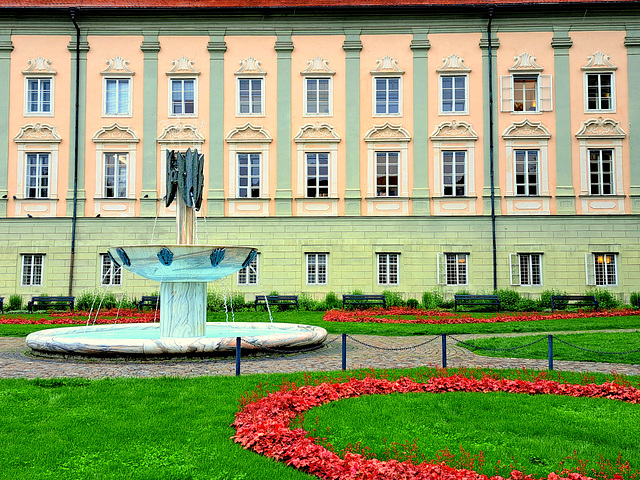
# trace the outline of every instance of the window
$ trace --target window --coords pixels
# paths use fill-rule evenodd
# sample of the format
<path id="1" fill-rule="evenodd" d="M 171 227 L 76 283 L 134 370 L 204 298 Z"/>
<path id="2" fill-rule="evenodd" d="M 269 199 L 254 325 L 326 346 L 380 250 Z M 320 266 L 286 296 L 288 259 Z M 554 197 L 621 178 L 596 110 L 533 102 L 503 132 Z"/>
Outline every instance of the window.
<path id="1" fill-rule="evenodd" d="M 112 115 L 123 116 L 131 114 L 130 89 L 130 79 L 126 78 L 119 79 L 117 78 L 105 78 L 105 87 L 104 100 L 105 98 L 104 111 L 104 115 Z M 174 111 L 173 113 L 183 113 Z"/>
<path id="2" fill-rule="evenodd" d="M 44 255 L 40 254 L 22 254 L 22 275 L 21 286 L 42 286 L 43 267 Z"/>
<path id="3" fill-rule="evenodd" d="M 307 285 L 327 285 L 327 267 L 328 253 L 306 253 L 307 267 Z"/>
<path id="4" fill-rule="evenodd" d="M 400 114 L 400 77 L 374 77 L 375 115 L 396 115 Z"/>
<path id="5" fill-rule="evenodd" d="M 510 75 L 501 77 L 501 111 L 509 112 L 516 112 L 533 113 L 552 110 L 552 86 L 551 75 L 544 75 L 532 74 L 530 75 Z"/>
<path id="6" fill-rule="evenodd" d="M 539 150 L 515 150 L 515 194 L 522 196 L 535 196 L 539 195 Z"/>
<path id="7" fill-rule="evenodd" d="M 258 281 L 258 256 L 257 254 L 251 262 L 250 262 L 248 266 L 240 269 L 237 274 L 237 285 L 257 285 Z"/>
<path id="8" fill-rule="evenodd" d="M 589 111 L 610 111 L 614 109 L 613 98 L 613 73 L 591 73 L 586 75 L 586 109 Z"/>
<path id="9" fill-rule="evenodd" d="M 170 79 L 171 91 L 171 115 L 195 115 L 195 79 Z"/>
<path id="10" fill-rule="evenodd" d="M 103 192 L 104 198 L 127 198 L 127 167 L 128 159 L 126 154 L 114 153 L 106 153 L 104 156 L 104 187 Z"/>
<path id="11" fill-rule="evenodd" d="M 305 78 L 304 82 L 305 88 L 305 115 L 312 115 L 327 116 L 331 114 L 331 78 Z"/>
<path id="12" fill-rule="evenodd" d="M 589 191 L 590 195 L 611 195 L 615 193 L 613 175 L 613 150 L 609 149 L 589 149 Z"/>
<path id="13" fill-rule="evenodd" d="M 26 78 L 27 89 L 26 104 L 26 113 L 31 114 L 52 115 L 52 82 L 53 84 L 52 78 Z"/>
<path id="14" fill-rule="evenodd" d="M 468 254 L 464 253 L 442 253 L 438 255 L 438 283 L 448 285 L 467 285 L 467 264 Z"/>
<path id="15" fill-rule="evenodd" d="M 537 111 L 538 103 L 538 99 L 537 76 L 517 76 L 513 78 L 513 111 L 519 112 L 526 111 Z"/>
<path id="16" fill-rule="evenodd" d="M 28 153 L 26 155 L 25 198 L 49 198 L 49 179 L 50 153 Z"/>
<path id="17" fill-rule="evenodd" d="M 378 279 L 378 285 L 399 285 L 399 254 L 395 253 L 377 253 Z"/>
<path id="18" fill-rule="evenodd" d="M 238 115 L 263 115 L 264 78 L 238 78 Z"/>
<path id="19" fill-rule="evenodd" d="M 467 75 L 457 75 L 455 76 L 440 76 L 440 94 L 441 98 L 440 111 L 441 114 L 456 113 L 467 113 Z"/>
<path id="20" fill-rule="evenodd" d="M 306 153 L 306 197 L 310 198 L 325 197 L 329 197 L 329 153 Z"/>
<path id="21" fill-rule="evenodd" d="M 122 284 L 121 267 L 117 266 L 111 259 L 111 257 L 107 254 L 101 254 L 101 277 L 100 284 L 104 286 L 113 286 Z"/>
<path id="22" fill-rule="evenodd" d="M 542 285 L 541 266 L 541 260 L 542 254 L 510 254 L 511 285 L 534 286 Z"/>
<path id="23" fill-rule="evenodd" d="M 261 155 L 258 153 L 249 154 L 243 153 L 237 154 L 238 188 L 238 198 L 259 198 L 261 195 L 260 183 L 261 177 Z"/>
<path id="24" fill-rule="evenodd" d="M 399 152 L 376 152 L 376 196 L 380 197 L 383 196 L 391 197 L 398 196 L 399 164 Z"/>
<path id="25" fill-rule="evenodd" d="M 588 285 L 607 286 L 613 286 L 617 285 L 617 277 L 616 260 L 617 254 L 611 253 L 594 253 L 585 255 L 585 262 L 587 271 L 586 276 Z"/>
<path id="26" fill-rule="evenodd" d="M 443 184 L 443 196 L 466 196 L 466 151 L 442 151 L 442 158 Z"/>

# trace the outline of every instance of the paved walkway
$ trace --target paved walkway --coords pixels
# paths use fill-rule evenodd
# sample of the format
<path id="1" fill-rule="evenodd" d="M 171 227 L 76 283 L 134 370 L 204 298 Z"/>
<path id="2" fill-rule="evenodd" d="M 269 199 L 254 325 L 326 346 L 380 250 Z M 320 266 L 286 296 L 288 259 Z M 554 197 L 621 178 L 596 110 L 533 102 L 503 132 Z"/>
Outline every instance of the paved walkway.
<path id="1" fill-rule="evenodd" d="M 29 354 L 24 338 L 0 337 L 0 378 L 31 378 L 80 377 L 86 378 L 179 376 L 186 377 L 213 375 L 235 375 L 235 358 L 225 357 L 184 360 L 123 360 L 87 359 L 57 359 L 34 357 Z M 423 366 L 440 366 L 442 362 L 441 337 L 389 337 L 350 335 L 347 344 L 347 368 L 405 368 Z M 242 358 L 241 374 L 266 373 L 287 373 L 301 371 L 329 371 L 341 369 L 341 343 L 339 335 L 329 335 L 327 346 L 312 352 L 284 355 L 261 354 Z M 447 352 L 448 367 L 467 367 L 547 369 L 547 360 L 537 360 L 483 357 L 455 345 L 456 341 L 449 337 Z M 640 376 L 640 365 L 562 361 L 554 361 L 554 370 L 586 372 L 615 373 Z M 500 336 L 545 335 L 545 333 L 454 335 L 456 339 L 467 341 L 471 339 Z M 617 330 L 614 332 L 640 331 L 640 330 Z M 580 332 L 551 332 L 557 334 Z M 432 340 L 421 346 L 416 345 Z"/>

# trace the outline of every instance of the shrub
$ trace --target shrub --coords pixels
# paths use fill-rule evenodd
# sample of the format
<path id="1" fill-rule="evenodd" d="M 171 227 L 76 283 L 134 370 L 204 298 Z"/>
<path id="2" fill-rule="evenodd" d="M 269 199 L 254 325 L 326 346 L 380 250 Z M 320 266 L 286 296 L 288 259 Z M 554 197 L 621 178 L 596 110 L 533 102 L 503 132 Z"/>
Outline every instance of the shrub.
<path id="1" fill-rule="evenodd" d="M 340 309 L 342 307 L 342 303 L 334 292 L 330 291 L 327 294 L 323 302 L 321 302 L 320 306 L 322 310 Z"/>
<path id="2" fill-rule="evenodd" d="M 97 290 L 85 290 L 76 298 L 75 307 L 79 310 L 83 310 L 88 311 L 94 309 L 107 309 L 118 308 L 120 303 L 113 293 L 108 293 Z"/>
<path id="3" fill-rule="evenodd" d="M 621 303 L 609 290 L 602 288 L 596 288 L 598 287 L 592 289 L 585 292 L 585 295 L 593 295 L 599 303 L 599 308 L 604 309 L 611 309 L 620 307 Z"/>
<path id="4" fill-rule="evenodd" d="M 23 303 L 22 298 L 20 295 L 16 294 L 12 294 L 9 298 L 8 307 L 7 305 L 7 310 L 10 311 L 22 310 Z"/>
<path id="5" fill-rule="evenodd" d="M 400 293 L 386 290 L 382 292 L 386 299 L 386 307 L 401 307 L 406 305 Z"/>
<path id="6" fill-rule="evenodd" d="M 444 298 L 442 293 L 438 290 L 433 290 L 430 292 L 423 292 L 422 297 L 422 307 L 427 310 L 431 310 L 439 308 L 443 308 L 444 302 Z"/>
<path id="7" fill-rule="evenodd" d="M 243 294 L 239 293 L 234 293 L 231 295 L 231 299 L 229 307 L 232 307 L 234 311 L 239 311 L 248 309 L 249 306 L 252 306 L 252 304 L 246 302 Z"/>
<path id="8" fill-rule="evenodd" d="M 516 310 L 519 311 L 536 311 L 540 309 L 540 301 L 521 297 L 517 303 Z"/>
<path id="9" fill-rule="evenodd" d="M 314 300 L 308 293 L 304 293 L 299 296 L 298 301 L 300 310 L 311 311 L 315 311 L 320 310 L 320 306 L 321 302 Z"/>
<path id="10" fill-rule="evenodd" d="M 556 295 L 567 295 L 567 293 L 559 290 L 551 289 L 553 290 L 546 290 L 541 293 L 540 302 L 540 309 L 551 309 L 551 296 Z M 567 302 L 557 302 L 555 307 L 561 309 L 566 308 Z"/>
<path id="11" fill-rule="evenodd" d="M 500 306 L 501 310 L 508 311 L 518 311 L 518 303 L 522 300 L 519 293 L 514 290 L 505 289 L 501 289 L 494 293 L 497 294 L 500 301 Z"/>
<path id="12" fill-rule="evenodd" d="M 411 298 L 406 301 L 406 305 L 407 307 L 416 309 L 419 308 L 419 304 L 418 300 Z"/>
<path id="13" fill-rule="evenodd" d="M 355 295 L 362 295 L 364 294 L 362 290 L 358 289 L 356 289 L 351 292 L 350 293 L 350 294 Z"/>
<path id="14" fill-rule="evenodd" d="M 211 290 L 207 290 L 207 310 L 212 311 L 219 311 L 224 309 L 224 301 L 223 297 L 219 292 Z"/>
<path id="15" fill-rule="evenodd" d="M 630 296 L 630 302 L 633 307 L 640 308 L 640 292 L 632 292 Z"/>

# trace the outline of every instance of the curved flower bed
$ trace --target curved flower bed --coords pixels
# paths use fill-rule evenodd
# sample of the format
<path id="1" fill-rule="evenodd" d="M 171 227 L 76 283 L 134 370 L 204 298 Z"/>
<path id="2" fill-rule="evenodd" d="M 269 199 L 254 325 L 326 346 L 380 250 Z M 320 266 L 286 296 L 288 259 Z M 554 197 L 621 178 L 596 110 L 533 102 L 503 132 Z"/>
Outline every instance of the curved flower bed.
<path id="1" fill-rule="evenodd" d="M 140 312 L 137 310 L 122 310 L 113 309 L 102 311 L 97 315 L 81 311 L 51 313 L 47 315 L 51 318 L 0 317 L 0 324 L 30 324 L 53 325 L 75 325 L 85 323 L 89 318 L 89 323 L 94 324 L 150 323 L 159 320 L 159 312 L 152 311 Z"/>
<path id="2" fill-rule="evenodd" d="M 248 404 L 237 414 L 233 426 L 236 430 L 234 440 L 245 448 L 287 464 L 323 479 L 358 480 L 416 479 L 441 480 L 504 480 L 501 476 L 488 476 L 469 470 L 453 468 L 443 463 L 437 464 L 423 463 L 416 465 L 408 461 L 389 460 L 385 461 L 348 452 L 341 457 L 314 442 L 303 428 L 290 429 L 291 422 L 309 409 L 337 400 L 373 394 L 428 392 L 432 393 L 453 392 L 497 392 L 564 395 L 578 397 L 605 398 L 632 403 L 640 402 L 640 389 L 613 383 L 580 385 L 560 383 L 541 379 L 533 381 L 486 378 L 478 379 L 455 375 L 447 377 L 435 377 L 424 383 L 418 383 L 406 377 L 393 382 L 388 380 L 372 378 L 352 379 L 344 383 L 328 383 L 272 393 L 261 399 Z M 548 473 L 547 480 L 566 478 L 573 480 L 588 480 L 586 476 L 573 472 L 562 478 L 557 473 Z M 532 476 L 513 470 L 508 478 L 512 480 L 534 480 Z"/>
<path id="3" fill-rule="evenodd" d="M 399 307 L 394 307 L 386 309 L 349 310 L 330 310 L 325 313 L 322 320 L 336 322 L 379 323 L 414 324 L 451 324 L 516 322 L 595 317 L 606 317 L 638 315 L 639 311 L 635 309 L 622 309 L 595 311 L 586 311 L 551 313 L 547 314 L 538 313 L 496 314 L 492 317 L 482 318 L 471 317 L 467 314 L 458 314 L 446 311 L 431 311 Z M 415 316 L 415 319 L 399 318 L 392 318 L 389 316 Z"/>

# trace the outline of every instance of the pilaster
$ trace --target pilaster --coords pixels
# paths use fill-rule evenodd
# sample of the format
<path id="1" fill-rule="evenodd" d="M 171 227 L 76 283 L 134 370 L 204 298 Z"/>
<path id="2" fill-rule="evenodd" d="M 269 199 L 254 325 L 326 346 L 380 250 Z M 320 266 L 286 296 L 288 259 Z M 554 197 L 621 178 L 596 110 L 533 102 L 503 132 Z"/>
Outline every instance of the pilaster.
<path id="1" fill-rule="evenodd" d="M 640 214 L 640 98 L 634 94 L 629 94 L 628 99 L 629 121 L 629 130 L 628 134 L 630 155 L 630 186 L 631 210 L 633 214 Z M 633 86 L 638 85 L 640 81 L 640 28 L 628 29 L 624 44 L 627 50 L 628 85 Z"/>
<path id="2" fill-rule="evenodd" d="M 277 156 L 277 177 L 275 202 L 276 210 L 276 216 L 292 216 L 291 162 L 292 143 L 291 126 L 291 53 L 294 47 L 291 38 L 291 31 L 284 32 L 276 32 L 277 38 L 274 47 L 277 53 L 277 142 L 276 146 Z"/>
<path id="3" fill-rule="evenodd" d="M 158 192 L 156 179 L 158 162 L 157 153 L 157 129 L 158 87 L 158 54 L 160 47 L 157 31 L 143 31 L 144 38 L 140 48 L 144 53 L 143 100 L 143 129 L 142 152 L 142 189 L 140 193 L 141 210 L 139 215 L 153 217 L 157 216 Z"/>
<path id="4" fill-rule="evenodd" d="M 430 47 L 427 29 L 414 29 L 412 41 L 410 47 L 413 52 L 413 122 L 414 126 L 413 141 L 413 158 L 414 184 L 412 194 L 412 209 L 413 215 L 423 216 L 430 215 L 430 197 L 428 179 L 428 151 L 429 144 L 428 129 L 428 51 Z"/>
<path id="5" fill-rule="evenodd" d="M 210 56 L 210 110 L 209 133 L 209 150 L 208 159 L 209 189 L 207 193 L 207 216 L 214 217 L 224 217 L 224 188 L 223 184 L 224 146 L 224 57 L 227 48 L 224 39 L 225 31 L 210 31 L 210 40 L 207 46 Z"/>
<path id="6" fill-rule="evenodd" d="M 346 153 L 346 178 L 345 201 L 345 216 L 361 216 L 361 205 L 362 197 L 360 189 L 360 52 L 363 47 L 360 37 L 360 29 L 347 29 L 345 33 L 345 40 L 343 44 L 346 60 L 346 96 L 348 100 L 345 107 L 346 121 L 345 141 Z"/>
<path id="7" fill-rule="evenodd" d="M 10 137 L 9 126 L 10 84 L 10 66 L 11 52 L 14 48 L 11 39 L 11 35 L 10 31 L 0 31 L 0 132 L 5 132 L 0 137 L 0 172 L 5 172 L 0 174 L 0 218 L 7 217 L 8 187 L 8 157 Z"/>

